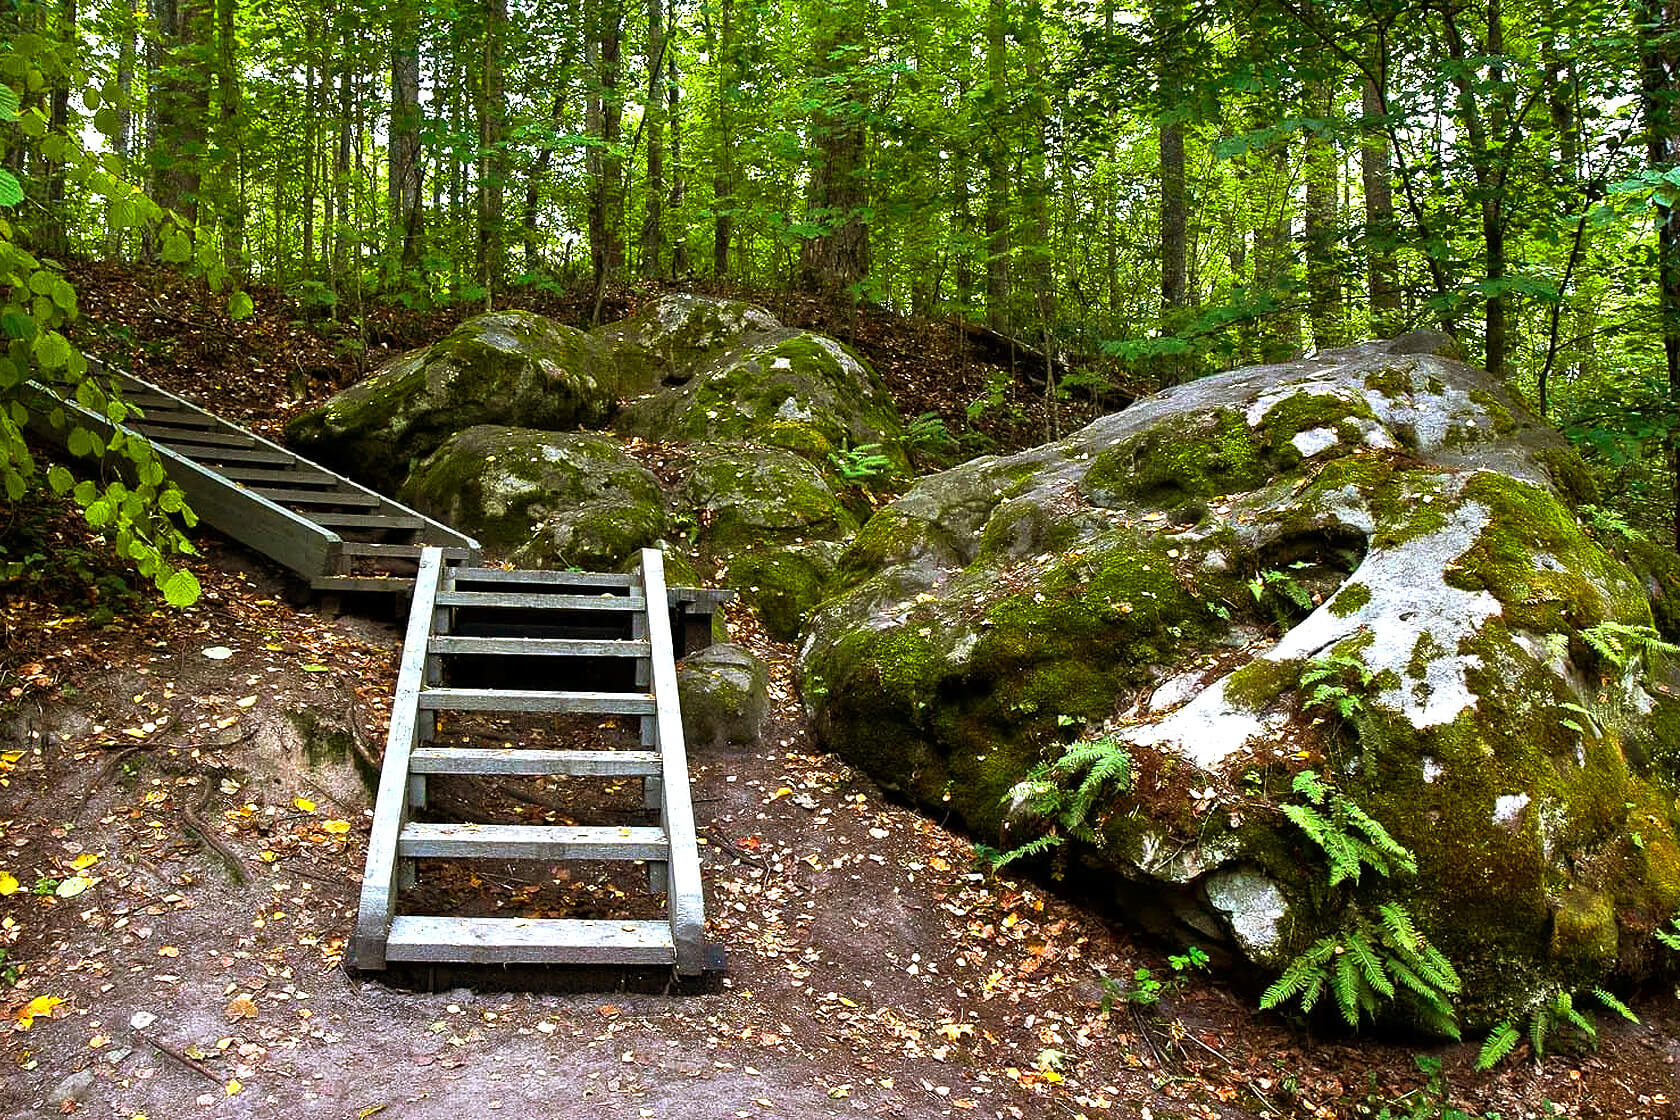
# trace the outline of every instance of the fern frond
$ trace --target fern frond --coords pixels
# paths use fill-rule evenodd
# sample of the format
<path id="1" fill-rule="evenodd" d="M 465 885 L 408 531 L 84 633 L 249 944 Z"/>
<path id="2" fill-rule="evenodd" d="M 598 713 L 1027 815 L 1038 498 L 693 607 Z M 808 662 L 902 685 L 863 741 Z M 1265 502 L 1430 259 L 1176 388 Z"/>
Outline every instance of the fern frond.
<path id="1" fill-rule="evenodd" d="M 1261 997 L 1260 1005 L 1261 1009 L 1271 1009 L 1280 1005 L 1307 988 L 1315 977 L 1322 983 L 1326 964 L 1334 954 L 1337 942 L 1332 938 L 1322 938 L 1294 959 Z"/>
<path id="2" fill-rule="evenodd" d="M 1633 1011 L 1616 997 L 1603 989 L 1595 987 L 1591 990 L 1595 998 L 1604 1006 L 1628 1021 L 1637 1024 L 1641 1021 Z"/>
<path id="3" fill-rule="evenodd" d="M 1531 1016 L 1528 1035 L 1532 1052 L 1537 1062 L 1543 1057 L 1545 1045 L 1552 1023 L 1552 1013 L 1549 1005 L 1543 1002 L 1535 1006 Z"/>
<path id="4" fill-rule="evenodd" d="M 1414 853 L 1394 839 L 1382 824 L 1367 814 L 1354 801 L 1337 795 L 1338 806 L 1358 830 L 1364 834 L 1371 846 L 1393 860 L 1409 874 L 1416 874 L 1417 868 Z"/>
<path id="5" fill-rule="evenodd" d="M 1417 954 L 1412 963 L 1422 977 L 1442 990 L 1452 994 L 1459 993 L 1462 989 L 1462 980 L 1449 959 L 1436 948 L 1425 943 L 1421 952 Z"/>
<path id="6" fill-rule="evenodd" d="M 1503 1022 L 1491 1032 L 1481 1048 L 1475 1063 L 1475 1068 L 1480 1071 L 1485 1071 L 1500 1063 L 1513 1051 L 1522 1036 L 1510 1021 Z"/>
<path id="7" fill-rule="evenodd" d="M 1341 1014 L 1350 1027 L 1357 1028 L 1360 1021 L 1360 980 L 1358 971 L 1351 956 L 1345 953 L 1336 957 L 1331 974 L 1331 987 Z"/>
<path id="8" fill-rule="evenodd" d="M 1310 1014 L 1322 995 L 1325 988 L 1325 973 L 1321 971 L 1313 975 L 1307 986 L 1300 995 L 1300 1003 L 1301 1011 L 1305 1014 Z"/>
<path id="9" fill-rule="evenodd" d="M 1427 1001 L 1413 1001 L 1413 1011 L 1421 1025 L 1441 1036 L 1458 1042 L 1462 1036 L 1454 1013 L 1448 1006 Z"/>
<path id="10" fill-rule="evenodd" d="M 1377 909 L 1382 927 L 1387 934 L 1391 943 L 1409 956 L 1417 953 L 1422 943 L 1422 939 L 1413 922 L 1409 913 L 1401 904 L 1394 902 L 1386 902 L 1378 905 Z"/>
<path id="11" fill-rule="evenodd" d="M 1307 797 L 1314 805 L 1322 805 L 1329 788 L 1325 783 L 1321 781 L 1315 771 L 1308 769 L 1298 773 L 1292 781 L 1292 791 Z"/>
<path id="12" fill-rule="evenodd" d="M 1360 931 L 1354 930 L 1345 933 L 1342 939 L 1345 954 L 1356 962 L 1363 976 L 1364 981 L 1371 989 L 1391 1000 L 1395 994 L 1395 988 L 1376 952 Z"/>

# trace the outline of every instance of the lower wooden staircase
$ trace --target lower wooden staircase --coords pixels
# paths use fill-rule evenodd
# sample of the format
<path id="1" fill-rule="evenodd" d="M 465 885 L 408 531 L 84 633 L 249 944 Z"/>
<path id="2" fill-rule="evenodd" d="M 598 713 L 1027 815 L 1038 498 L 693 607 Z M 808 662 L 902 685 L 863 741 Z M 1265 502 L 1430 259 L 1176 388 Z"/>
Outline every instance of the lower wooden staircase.
<path id="1" fill-rule="evenodd" d="M 67 442 L 69 426 L 52 422 L 55 413 L 107 438 L 118 428 L 146 437 L 155 447 L 169 478 L 178 484 L 201 521 L 294 571 L 318 591 L 406 591 L 423 545 L 442 546 L 452 560 L 477 561 L 480 545 L 473 538 L 312 462 L 169 391 L 125 373 L 101 368 L 120 387 L 124 403 L 138 408 L 116 425 L 106 415 L 33 382 L 25 388 L 32 432 L 63 447 Z"/>
<path id="2" fill-rule="evenodd" d="M 669 966 L 685 977 L 710 968 L 704 934 L 704 907 L 674 664 L 685 618 L 710 620 L 709 593 L 667 589 L 661 552 L 645 548 L 636 574 L 518 571 L 450 565 L 439 548 L 425 548 L 419 561 L 363 881 L 354 947 L 357 968 L 378 971 L 393 962 Z M 401 912 L 404 888 L 415 887 L 417 860 L 645 863 L 648 891 L 665 896 L 665 918 L 458 916 Z M 617 825 L 441 823 L 425 821 L 429 780 L 442 775 L 639 779 L 651 824 Z M 580 713 L 637 726 L 639 743 L 620 749 L 561 749 L 510 742 L 491 746 L 437 746 L 440 721 L 457 712 L 557 716 Z M 579 681 L 613 688 L 567 690 Z M 550 687 L 526 687 L 533 678 Z"/>

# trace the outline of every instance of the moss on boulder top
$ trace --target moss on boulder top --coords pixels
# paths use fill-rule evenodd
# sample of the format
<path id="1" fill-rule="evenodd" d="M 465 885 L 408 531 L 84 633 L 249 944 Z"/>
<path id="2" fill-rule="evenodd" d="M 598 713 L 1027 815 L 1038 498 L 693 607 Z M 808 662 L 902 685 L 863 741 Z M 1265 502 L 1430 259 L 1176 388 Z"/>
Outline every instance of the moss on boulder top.
<path id="1" fill-rule="evenodd" d="M 293 419 L 287 428 L 288 443 L 319 461 L 371 484 L 392 490 L 451 434 L 481 423 L 561 430 L 598 425 L 606 420 L 616 401 L 618 377 L 611 353 L 597 338 L 531 313 L 505 310 L 472 318 L 430 347 L 404 355 L 322 405 Z"/>
<path id="2" fill-rule="evenodd" d="M 1053 444 L 932 475 L 873 517 L 841 558 L 840 593 L 815 613 L 801 655 L 803 696 L 823 740 L 880 781 L 1005 848 L 1059 826 L 1034 816 L 1020 783 L 1078 738 L 1104 736 L 1131 755 L 1131 788 L 1099 798 L 1086 820 L 1099 842 L 1078 844 L 1078 860 L 1137 912 L 1269 969 L 1383 901 L 1400 901 L 1464 976 L 1463 1021 L 1473 1027 L 1521 1015 L 1538 992 L 1640 978 L 1654 966 L 1649 933 L 1680 906 L 1680 858 L 1674 796 L 1680 708 L 1650 676 L 1655 654 L 1605 657 L 1605 635 L 1653 633 L 1647 586 L 1585 533 L 1572 512 L 1579 461 L 1487 374 L 1436 354 L 1439 340 L 1411 336 L 1200 380 L 1149 398 Z M 1420 870 L 1329 890 L 1323 854 L 1284 813 L 1294 772 L 1310 764 L 1416 854 Z M 1301 689 L 1308 672 L 1328 691 Z"/>
<path id="3" fill-rule="evenodd" d="M 649 546 L 664 535 L 668 521 L 658 479 L 624 452 L 613 437 L 598 434 L 550 432 L 481 424 L 451 437 L 415 471 L 399 492 L 402 500 L 477 537 L 492 558 L 515 558 L 522 566 L 542 568 L 573 567 L 615 569 L 639 547 Z"/>
<path id="4" fill-rule="evenodd" d="M 856 522 L 815 466 L 786 449 L 747 446 L 701 450 L 689 464 L 682 500 L 696 518 L 695 533 L 698 549 L 721 568 L 725 582 L 758 610 L 767 630 L 782 640 L 794 639 L 834 578 L 841 543 L 857 532 Z"/>
<path id="5" fill-rule="evenodd" d="M 748 336 L 723 353 L 694 367 L 686 382 L 628 404 L 613 424 L 619 432 L 661 442 L 753 443 L 788 450 L 825 466 L 831 453 L 876 443 L 898 473 L 909 471 L 901 420 L 878 374 L 849 348 L 826 336 L 783 328 Z"/>
<path id="6" fill-rule="evenodd" d="M 752 303 L 686 294 L 665 294 L 629 318 L 597 328 L 592 335 L 613 353 L 618 371 L 618 391 L 621 398 L 632 399 L 690 379 L 699 363 L 748 336 L 781 329 L 781 324 L 770 312 Z"/>

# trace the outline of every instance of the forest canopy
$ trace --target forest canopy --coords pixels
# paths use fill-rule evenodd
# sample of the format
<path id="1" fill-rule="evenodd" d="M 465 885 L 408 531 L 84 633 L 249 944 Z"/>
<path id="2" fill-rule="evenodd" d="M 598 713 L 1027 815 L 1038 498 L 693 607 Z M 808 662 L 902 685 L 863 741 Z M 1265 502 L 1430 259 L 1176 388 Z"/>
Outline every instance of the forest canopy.
<path id="1" fill-rule="evenodd" d="M 1626 475 L 1628 496 L 1667 502 L 1666 467 L 1680 376 L 1679 5 L 1657 0 L 1537 4 L 1522 0 L 1156 0 L 1152 2 L 999 0 L 343 0 L 321 4 L 156 0 L 146 4 L 58 1 L 11 8 L 7 80 L 21 97 L 5 163 L 21 185 L 18 242 L 42 257 L 166 258 L 286 289 L 319 313 L 355 323 L 372 300 L 496 305 L 527 291 L 607 289 L 640 281 L 706 281 L 746 288 L 792 287 L 930 317 L 956 316 L 1152 385 L 1421 326 L 1441 327 Z M 175 235 L 137 200 L 63 169 L 76 146 L 175 217 Z"/>

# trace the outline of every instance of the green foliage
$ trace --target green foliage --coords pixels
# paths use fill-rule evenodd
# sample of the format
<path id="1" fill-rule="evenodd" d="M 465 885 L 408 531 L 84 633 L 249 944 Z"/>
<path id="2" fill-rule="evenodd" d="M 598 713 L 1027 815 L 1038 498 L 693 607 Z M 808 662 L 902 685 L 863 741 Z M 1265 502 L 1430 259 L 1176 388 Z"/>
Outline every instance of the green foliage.
<path id="1" fill-rule="evenodd" d="M 1329 654 L 1307 660 L 1298 679 L 1303 708 L 1321 707 L 1331 711 L 1344 720 L 1351 720 L 1365 710 L 1361 690 L 1369 687 L 1376 674 L 1358 658 Z"/>
<path id="2" fill-rule="evenodd" d="M 1441 1059 L 1430 1055 L 1414 1055 L 1414 1063 L 1427 1079 L 1424 1085 L 1392 1100 L 1380 1098 L 1373 1092 L 1368 1099 L 1367 1114 L 1374 1116 L 1376 1120 L 1500 1120 L 1500 1113 L 1487 1112 L 1478 1117 L 1464 1112 L 1448 1103 L 1449 1090 Z"/>
<path id="3" fill-rule="evenodd" d="M 1157 1007 L 1163 998 L 1176 993 L 1184 987 L 1192 972 L 1206 972 L 1209 964 L 1207 953 L 1192 944 L 1184 953 L 1168 955 L 1167 964 L 1172 971 L 1170 976 L 1162 977 L 1149 968 L 1141 966 L 1135 969 L 1130 984 L 1124 984 L 1108 976 L 1103 977 L 1104 994 L 1099 1006 L 1103 1014 L 1108 1014 L 1116 1003 L 1123 1002 L 1139 1008 L 1150 1009 Z"/>
<path id="4" fill-rule="evenodd" d="M 1384 877 L 1397 873 L 1416 874 L 1417 866 L 1413 853 L 1395 840 L 1380 823 L 1369 816 L 1357 804 L 1311 770 L 1305 770 L 1295 776 L 1291 788 L 1306 801 L 1282 805 L 1281 811 L 1305 833 L 1324 853 L 1328 862 L 1328 885 L 1333 888 L 1344 882 L 1359 883 L 1363 869 L 1368 867 Z"/>
<path id="5" fill-rule="evenodd" d="M 1073 743 L 1053 762 L 1037 764 L 1010 792 L 1006 800 L 1020 803 L 1036 816 L 1052 821 L 1068 834 L 1091 843 L 1100 842 L 1092 829 L 1092 812 L 1101 794 L 1127 792 L 1132 786 L 1132 760 L 1129 752 L 1115 736 Z"/>
<path id="6" fill-rule="evenodd" d="M 949 431 L 942 417 L 933 412 L 923 412 L 907 425 L 904 440 L 905 446 L 918 463 L 948 465 L 960 454 L 960 445 Z"/>
<path id="7" fill-rule="evenodd" d="M 1580 637 L 1602 660 L 1619 672 L 1624 672 L 1641 664 L 1650 669 L 1657 657 L 1673 657 L 1680 654 L 1680 646 L 1663 640 L 1656 629 L 1648 625 L 1629 625 L 1613 621 L 1606 621 L 1579 631 Z"/>
<path id="8" fill-rule="evenodd" d="M 1562 1041 L 1564 1045 L 1574 1047 L 1596 1047 L 1597 1025 L 1591 1010 L 1576 1005 L 1582 995 L 1557 987 L 1548 987 L 1538 995 L 1523 1016 L 1504 1021 L 1491 1031 L 1480 1050 L 1476 1062 L 1477 1070 L 1491 1069 L 1509 1056 L 1526 1035 L 1535 1062 L 1543 1060 L 1548 1045 Z M 1600 1005 L 1634 1024 L 1640 1020 L 1622 1001 L 1604 989 L 1595 987 L 1586 992 Z M 1518 1029 L 1525 1016 L 1527 1023 L 1526 1031 Z"/>
<path id="9" fill-rule="evenodd" d="M 1377 906 L 1378 920 L 1372 921 L 1356 907 L 1350 909 L 1349 920 L 1341 928 L 1321 938 L 1293 960 L 1262 996 L 1259 1006 L 1271 1010 L 1296 1000 L 1302 1013 L 1310 1013 L 1328 992 L 1341 1016 L 1351 1029 L 1376 1018 L 1386 1003 L 1397 1000 L 1407 1005 L 1422 1024 L 1448 1037 L 1459 1037 L 1453 1000 L 1461 989 L 1461 980 L 1450 962 L 1418 932 L 1409 913 L 1399 903 L 1387 902 Z"/>
<path id="10" fill-rule="evenodd" d="M 1653 935 L 1657 941 L 1669 949 L 1680 952 L 1680 913 L 1671 917 L 1669 922 L 1670 928 L 1659 928 L 1654 931 Z"/>
<path id="11" fill-rule="evenodd" d="M 872 483 L 889 477 L 894 469 L 890 458 L 883 453 L 879 443 L 868 443 L 831 452 L 828 457 L 831 465 L 844 480 L 855 485 Z"/>
<path id="12" fill-rule="evenodd" d="M 1255 603 L 1269 611 L 1275 619 L 1280 629 L 1285 630 L 1314 610 L 1316 606 L 1309 591 L 1288 571 L 1277 569 L 1267 569 L 1256 574 L 1247 584 Z M 1298 562 L 1290 566 L 1292 572 L 1311 566 L 1303 562 Z"/>

